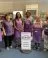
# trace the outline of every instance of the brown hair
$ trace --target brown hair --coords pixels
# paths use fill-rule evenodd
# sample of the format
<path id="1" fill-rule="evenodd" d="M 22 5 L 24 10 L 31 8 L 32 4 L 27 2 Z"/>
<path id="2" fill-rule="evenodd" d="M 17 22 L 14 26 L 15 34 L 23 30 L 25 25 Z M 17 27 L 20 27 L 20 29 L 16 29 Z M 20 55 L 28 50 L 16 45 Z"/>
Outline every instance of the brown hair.
<path id="1" fill-rule="evenodd" d="M 6 21 L 6 16 L 9 16 L 11 14 L 5 14 L 5 19 Z"/>
<path id="2" fill-rule="evenodd" d="M 25 14 L 26 16 L 28 12 L 31 16 L 31 12 L 29 11 L 28 10 Z"/>
<path id="3" fill-rule="evenodd" d="M 48 17 L 46 17 L 46 22 L 48 19 Z"/>
<path id="4" fill-rule="evenodd" d="M 20 12 L 17 12 L 16 15 L 15 19 L 18 19 L 18 15 L 17 14 L 19 13 L 20 15 L 20 19 L 22 17 L 20 13 Z"/>

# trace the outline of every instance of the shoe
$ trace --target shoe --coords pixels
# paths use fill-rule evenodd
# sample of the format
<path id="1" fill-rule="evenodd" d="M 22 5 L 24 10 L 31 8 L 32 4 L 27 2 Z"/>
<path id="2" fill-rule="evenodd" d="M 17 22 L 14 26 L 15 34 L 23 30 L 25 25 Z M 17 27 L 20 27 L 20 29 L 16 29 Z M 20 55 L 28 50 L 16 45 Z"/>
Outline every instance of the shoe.
<path id="1" fill-rule="evenodd" d="M 37 50 L 40 50 L 40 48 L 39 46 Z"/>
<path id="2" fill-rule="evenodd" d="M 5 48 L 8 50 L 9 50 L 9 47 Z"/>
<path id="3" fill-rule="evenodd" d="M 18 47 L 21 47 L 21 45 L 18 45 Z"/>
<path id="4" fill-rule="evenodd" d="M 36 46 L 35 45 L 34 50 L 37 50 L 39 48 Z"/>
<path id="5" fill-rule="evenodd" d="M 14 47 L 10 46 L 11 49 Z"/>

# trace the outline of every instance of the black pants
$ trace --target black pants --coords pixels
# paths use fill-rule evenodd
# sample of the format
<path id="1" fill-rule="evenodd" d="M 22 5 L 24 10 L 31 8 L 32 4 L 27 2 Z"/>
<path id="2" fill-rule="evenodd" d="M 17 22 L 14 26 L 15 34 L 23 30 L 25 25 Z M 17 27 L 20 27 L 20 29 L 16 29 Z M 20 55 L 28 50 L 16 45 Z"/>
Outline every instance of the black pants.
<path id="1" fill-rule="evenodd" d="M 4 39 L 5 44 L 5 48 L 8 47 L 10 47 L 11 46 L 14 35 L 10 35 L 12 36 L 5 36 Z"/>
<path id="2" fill-rule="evenodd" d="M 40 47 L 40 43 L 35 43 L 35 47 L 37 48 Z"/>

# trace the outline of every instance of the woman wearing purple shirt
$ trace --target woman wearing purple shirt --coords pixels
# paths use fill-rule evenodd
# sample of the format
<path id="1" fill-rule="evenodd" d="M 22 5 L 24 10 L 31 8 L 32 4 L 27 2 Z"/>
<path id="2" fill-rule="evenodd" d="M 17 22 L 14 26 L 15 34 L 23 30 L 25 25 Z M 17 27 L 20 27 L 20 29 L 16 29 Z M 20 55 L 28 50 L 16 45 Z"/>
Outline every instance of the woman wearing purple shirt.
<path id="1" fill-rule="evenodd" d="M 39 16 L 36 16 L 36 19 L 34 20 L 33 27 L 33 38 L 35 46 L 34 45 L 35 49 L 40 49 L 40 45 L 42 36 L 42 21 Z"/>
<path id="2" fill-rule="evenodd" d="M 24 22 L 24 32 L 32 32 L 32 30 L 33 18 L 31 17 L 31 13 L 27 11 L 25 15 L 26 15 Z"/>
<path id="3" fill-rule="evenodd" d="M 3 21 L 3 25 L 5 33 L 6 34 L 4 39 L 5 45 L 5 49 L 6 47 L 9 51 L 9 47 L 12 48 L 12 46 L 11 46 L 14 33 L 13 23 L 10 19 L 10 15 L 8 14 L 5 15 L 5 20 Z"/>
<path id="4" fill-rule="evenodd" d="M 14 35 L 16 47 L 20 47 L 21 41 L 20 43 L 21 39 L 21 32 L 23 32 L 23 24 L 21 15 L 18 11 L 16 14 L 16 17 L 14 21 L 14 30 L 15 32 L 14 33 L 15 37 Z"/>

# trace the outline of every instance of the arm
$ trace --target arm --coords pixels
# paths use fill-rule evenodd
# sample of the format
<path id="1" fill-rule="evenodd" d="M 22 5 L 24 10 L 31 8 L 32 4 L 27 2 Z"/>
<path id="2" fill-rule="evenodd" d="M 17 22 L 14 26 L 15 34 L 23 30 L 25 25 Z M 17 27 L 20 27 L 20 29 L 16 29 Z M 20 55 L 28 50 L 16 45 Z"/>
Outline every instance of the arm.
<path id="1" fill-rule="evenodd" d="M 24 31 L 24 21 L 22 19 L 22 23 L 23 29 L 22 31 Z"/>
<path id="2" fill-rule="evenodd" d="M 2 27 L 3 32 L 3 36 L 4 34 L 6 37 L 6 33 L 4 27 Z"/>
<path id="3" fill-rule="evenodd" d="M 13 24 L 15 29 L 19 30 L 16 26 L 15 19 Z"/>
<path id="4" fill-rule="evenodd" d="M 3 20 L 2 20 L 1 24 L 2 26 L 1 27 L 2 35 L 5 35 L 6 37 L 6 32 L 5 32 Z"/>

